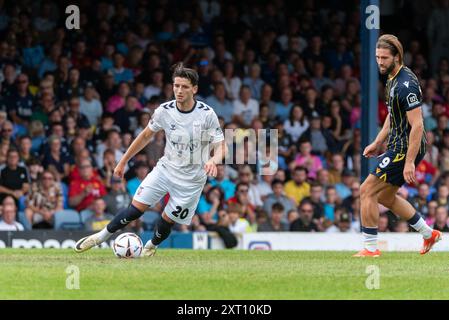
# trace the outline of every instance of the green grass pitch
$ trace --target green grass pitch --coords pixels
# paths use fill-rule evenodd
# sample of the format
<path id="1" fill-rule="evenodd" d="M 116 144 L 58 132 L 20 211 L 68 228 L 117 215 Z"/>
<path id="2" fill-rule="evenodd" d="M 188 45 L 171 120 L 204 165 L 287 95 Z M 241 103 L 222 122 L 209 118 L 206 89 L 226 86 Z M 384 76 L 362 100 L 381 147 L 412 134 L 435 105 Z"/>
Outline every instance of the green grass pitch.
<path id="1" fill-rule="evenodd" d="M 417 253 L 385 253 L 379 258 L 351 258 L 351 252 L 258 251 L 221 250 L 213 251 L 177 250 L 167 249 L 158 251 L 155 257 L 127 260 L 115 258 L 111 250 L 98 249 L 79 254 L 63 249 L 0 249 L 0 299 L 189 299 L 252 299 L 256 300 L 271 299 L 449 299 L 449 253 L 432 252 L 422 257 Z M 70 265 L 79 267 L 79 289 L 68 290 L 65 283 L 76 284 Z M 375 284 L 371 270 L 379 271 L 379 289 L 367 289 L 366 282 Z"/>

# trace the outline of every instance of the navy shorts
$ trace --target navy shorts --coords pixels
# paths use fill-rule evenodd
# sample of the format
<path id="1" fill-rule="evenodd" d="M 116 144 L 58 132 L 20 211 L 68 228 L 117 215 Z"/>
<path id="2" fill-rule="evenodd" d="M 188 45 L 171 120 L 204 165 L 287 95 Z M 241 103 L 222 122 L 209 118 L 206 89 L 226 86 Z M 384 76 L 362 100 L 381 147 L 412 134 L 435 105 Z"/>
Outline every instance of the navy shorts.
<path id="1" fill-rule="evenodd" d="M 375 169 L 370 173 L 376 176 L 380 179 L 384 181 L 393 185 L 401 187 L 405 182 L 403 175 L 403 170 L 404 170 L 406 154 L 404 153 L 399 153 L 388 149 L 385 153 L 378 157 L 378 163 Z M 417 167 L 420 162 L 424 157 L 426 153 L 418 153 L 415 160 L 415 167 Z"/>

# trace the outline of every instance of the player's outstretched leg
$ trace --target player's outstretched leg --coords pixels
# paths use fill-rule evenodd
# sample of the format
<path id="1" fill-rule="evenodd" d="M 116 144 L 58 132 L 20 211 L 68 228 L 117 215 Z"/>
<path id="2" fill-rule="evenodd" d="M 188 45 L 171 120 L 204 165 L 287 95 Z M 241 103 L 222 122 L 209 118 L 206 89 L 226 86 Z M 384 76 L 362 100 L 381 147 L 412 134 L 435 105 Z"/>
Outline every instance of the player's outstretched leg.
<path id="1" fill-rule="evenodd" d="M 441 240 L 442 236 L 441 232 L 433 229 L 429 226 L 427 224 L 422 217 L 409 202 L 396 194 L 399 187 L 392 188 L 391 187 L 384 190 L 379 194 L 379 202 L 403 219 L 407 221 L 409 225 L 423 236 L 424 243 L 420 253 L 423 254 L 427 253 L 432 248 L 434 244 Z"/>
<path id="2" fill-rule="evenodd" d="M 111 237 L 113 233 L 123 228 L 131 222 L 139 218 L 143 215 L 143 211 L 139 210 L 132 203 L 128 208 L 121 210 L 107 226 L 101 231 L 91 235 L 83 238 L 78 241 L 75 246 L 75 251 L 80 253 L 88 250 L 95 246 L 97 246 Z"/>
<path id="3" fill-rule="evenodd" d="M 156 252 L 158 245 L 167 238 L 171 232 L 174 223 L 163 213 L 163 215 L 158 222 L 155 228 L 153 238 L 146 243 L 142 252 L 142 256 L 154 256 Z"/>

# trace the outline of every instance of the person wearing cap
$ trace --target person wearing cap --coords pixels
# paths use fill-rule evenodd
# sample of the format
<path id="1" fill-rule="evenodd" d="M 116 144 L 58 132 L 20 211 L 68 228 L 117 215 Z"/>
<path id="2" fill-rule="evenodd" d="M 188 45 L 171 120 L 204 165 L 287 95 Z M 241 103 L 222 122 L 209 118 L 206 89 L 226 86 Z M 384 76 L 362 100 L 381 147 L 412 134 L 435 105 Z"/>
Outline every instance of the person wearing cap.
<path id="1" fill-rule="evenodd" d="M 103 111 L 101 103 L 96 97 L 96 93 L 95 88 L 92 83 L 93 82 L 88 82 L 85 87 L 84 94 L 80 99 L 80 105 L 79 112 L 84 115 L 88 118 L 90 125 L 95 126 L 97 125 L 102 115 Z"/>
<path id="2" fill-rule="evenodd" d="M 336 219 L 336 221 L 333 225 L 326 229 L 327 234 L 328 233 L 354 233 L 355 231 L 351 226 L 351 220 L 350 216 L 344 209 L 340 208 L 337 209 L 342 211 Z"/>

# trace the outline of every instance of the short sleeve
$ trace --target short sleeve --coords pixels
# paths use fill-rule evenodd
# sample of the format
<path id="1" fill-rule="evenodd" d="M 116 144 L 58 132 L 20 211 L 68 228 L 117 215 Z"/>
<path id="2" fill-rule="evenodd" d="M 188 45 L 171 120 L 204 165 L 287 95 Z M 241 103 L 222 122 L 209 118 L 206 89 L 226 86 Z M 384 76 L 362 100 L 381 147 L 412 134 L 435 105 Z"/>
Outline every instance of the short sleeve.
<path id="1" fill-rule="evenodd" d="M 208 131 L 211 139 L 210 140 L 211 143 L 215 143 L 220 142 L 224 140 L 224 137 L 223 132 L 220 126 L 217 115 L 213 112 L 212 112 L 209 118 L 208 125 Z"/>
<path id="2" fill-rule="evenodd" d="M 399 97 L 400 104 L 404 109 L 405 111 L 409 111 L 421 106 L 422 104 L 422 96 L 421 91 L 419 85 L 418 85 L 410 83 L 408 84 L 401 84 L 401 86 L 399 90 Z"/>
<path id="3" fill-rule="evenodd" d="M 152 131 L 155 132 L 159 131 L 163 129 L 162 122 L 162 114 L 163 108 L 159 107 L 154 111 L 154 112 L 151 118 L 148 123 L 147 127 Z"/>

